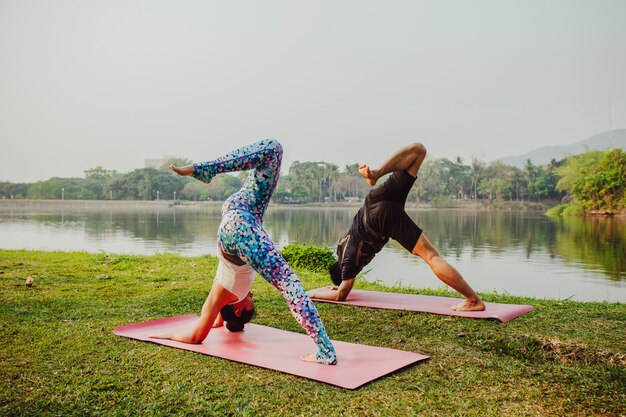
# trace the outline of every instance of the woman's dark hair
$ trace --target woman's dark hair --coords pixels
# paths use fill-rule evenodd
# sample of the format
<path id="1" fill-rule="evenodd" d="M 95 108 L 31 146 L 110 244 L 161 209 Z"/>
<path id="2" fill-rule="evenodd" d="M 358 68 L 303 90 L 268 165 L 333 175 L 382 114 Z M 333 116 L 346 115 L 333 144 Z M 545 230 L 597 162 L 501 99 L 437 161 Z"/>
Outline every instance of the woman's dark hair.
<path id="1" fill-rule="evenodd" d="M 238 332 L 243 330 L 244 324 L 249 322 L 253 318 L 255 314 L 255 310 L 254 306 L 251 310 L 242 310 L 241 314 L 239 317 L 235 315 L 235 312 L 232 305 L 225 305 L 220 311 L 220 313 L 225 322 L 225 326 L 229 331 L 234 332 Z"/>
<path id="2" fill-rule="evenodd" d="M 337 261 L 329 267 L 329 271 L 331 279 L 334 284 L 338 286 L 342 284 L 342 278 L 341 269 L 338 261 Z"/>

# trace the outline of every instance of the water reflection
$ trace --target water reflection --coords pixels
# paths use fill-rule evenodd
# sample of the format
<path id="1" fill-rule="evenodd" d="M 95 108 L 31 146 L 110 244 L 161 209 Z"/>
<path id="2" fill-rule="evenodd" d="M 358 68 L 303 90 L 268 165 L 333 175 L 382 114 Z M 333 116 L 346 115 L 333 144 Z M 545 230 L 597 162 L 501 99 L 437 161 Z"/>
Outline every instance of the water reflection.
<path id="1" fill-rule="evenodd" d="M 624 280 L 626 275 L 626 227 L 624 219 L 616 218 L 564 218 L 555 220 L 557 227 L 555 235 L 555 244 L 554 253 L 571 262 L 576 263 L 583 267 L 593 266 L 602 268 L 609 278 L 616 281 Z"/>
<path id="2" fill-rule="evenodd" d="M 626 301 L 626 225 L 623 218 L 562 218 L 552 219 L 536 213 L 441 210 L 408 210 L 409 215 L 418 223 L 442 255 L 458 268 L 478 290 L 494 289 L 515 294 L 557 298 L 568 297 L 573 291 L 575 299 L 598 299 Z M 221 217 L 219 204 L 189 207 L 156 204 L 138 209 L 109 208 L 91 209 L 7 209 L 0 206 L 0 248 L 16 248 L 103 251 L 115 253 L 151 253 L 167 251 L 188 255 L 215 254 L 215 238 Z M 271 207 L 266 216 L 264 226 L 279 247 L 292 243 L 305 243 L 332 247 L 349 226 L 357 207 L 323 208 Z M 373 263 L 368 277 L 390 284 L 436 287 L 441 285 L 419 260 L 391 241 Z"/>

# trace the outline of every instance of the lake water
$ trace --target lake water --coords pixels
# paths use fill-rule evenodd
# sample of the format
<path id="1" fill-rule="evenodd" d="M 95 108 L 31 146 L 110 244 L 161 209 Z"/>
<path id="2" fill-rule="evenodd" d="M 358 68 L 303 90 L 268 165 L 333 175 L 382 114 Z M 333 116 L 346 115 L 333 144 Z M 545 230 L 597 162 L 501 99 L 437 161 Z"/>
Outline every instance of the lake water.
<path id="1" fill-rule="evenodd" d="M 539 213 L 453 210 L 428 210 L 406 209 L 446 260 L 456 267 L 476 291 L 489 291 L 541 298 L 626 302 L 626 221 L 622 218 L 569 218 L 551 219 Z M 147 254 L 170 252 L 191 256 L 216 253 L 216 234 L 220 219 L 220 204 L 207 204 L 199 206 L 169 205 L 165 202 L 86 206 L 69 203 L 44 205 L 3 202 L 0 206 L 0 249 L 32 249 Z M 334 207 L 270 207 L 265 218 L 264 226 L 279 248 L 292 243 L 303 243 L 333 247 L 342 233 L 347 229 L 358 207 Z M 443 286 L 423 261 L 409 253 L 392 240 L 368 267 L 365 279 L 403 287 L 436 288 Z"/>

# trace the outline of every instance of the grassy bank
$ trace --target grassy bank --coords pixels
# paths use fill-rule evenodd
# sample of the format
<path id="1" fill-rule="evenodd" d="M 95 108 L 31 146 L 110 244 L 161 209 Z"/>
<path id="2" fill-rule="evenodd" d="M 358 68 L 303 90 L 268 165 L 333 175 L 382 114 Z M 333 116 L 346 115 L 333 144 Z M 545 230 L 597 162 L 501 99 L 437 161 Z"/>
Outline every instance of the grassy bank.
<path id="1" fill-rule="evenodd" d="M 586 211 L 582 205 L 578 203 L 569 203 L 565 204 L 562 204 L 552 207 L 545 213 L 549 216 L 555 217 L 560 216 L 626 216 L 626 208 L 623 208 L 615 210 L 592 210 Z"/>
<path id="2" fill-rule="evenodd" d="M 215 257 L 185 258 L 171 255 L 141 256 L 54 252 L 0 250 L 0 415 L 253 415 L 398 415 L 585 415 L 622 415 L 626 409 L 626 304 L 538 300 L 484 293 L 486 301 L 533 304 L 537 310 L 506 324 L 409 312 L 388 311 L 319 304 L 318 308 L 332 339 L 407 350 L 431 355 L 431 360 L 373 382 L 354 392 L 284 374 L 115 336 L 111 332 L 118 325 L 199 311 L 217 264 Z M 254 322 L 292 331 L 301 332 L 277 291 L 259 277 L 253 286 L 258 313 Z M 328 283 L 322 274 L 299 270 L 306 289 Z M 27 276 L 36 278 L 32 287 L 23 285 Z M 360 280 L 359 288 L 378 288 Z M 431 295 L 442 291 L 420 291 Z"/>

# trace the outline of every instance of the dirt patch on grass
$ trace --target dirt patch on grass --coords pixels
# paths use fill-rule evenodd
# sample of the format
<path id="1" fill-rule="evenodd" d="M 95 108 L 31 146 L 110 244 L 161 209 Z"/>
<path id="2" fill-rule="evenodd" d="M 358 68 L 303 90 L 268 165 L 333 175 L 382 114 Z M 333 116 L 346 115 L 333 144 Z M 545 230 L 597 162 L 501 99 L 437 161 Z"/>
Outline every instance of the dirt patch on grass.
<path id="1" fill-rule="evenodd" d="M 610 366 L 626 366 L 626 353 L 616 352 L 607 349 L 591 348 L 585 344 L 567 341 L 556 338 L 541 337 L 524 334 L 525 335 L 510 335 L 494 337 L 487 337 L 475 336 L 467 339 L 471 343 L 485 350 L 525 359 L 534 360 L 540 359 L 564 363 L 597 364 L 602 364 Z"/>

